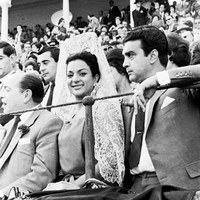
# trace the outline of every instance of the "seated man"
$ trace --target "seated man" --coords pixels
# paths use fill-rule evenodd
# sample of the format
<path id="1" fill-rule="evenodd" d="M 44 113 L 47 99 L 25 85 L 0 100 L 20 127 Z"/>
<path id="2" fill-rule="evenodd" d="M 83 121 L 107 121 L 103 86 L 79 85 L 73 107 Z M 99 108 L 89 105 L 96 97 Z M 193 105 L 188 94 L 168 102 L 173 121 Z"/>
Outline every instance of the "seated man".
<path id="1" fill-rule="evenodd" d="M 3 127 L 6 133 L 0 147 L 0 188 L 1 196 L 8 195 L 10 188 L 14 186 L 19 187 L 20 191 L 27 191 L 32 192 L 41 191 L 47 184 L 55 179 L 58 171 L 58 161 L 57 138 L 58 135 L 62 126 L 62 121 L 53 114 L 45 110 L 37 110 L 28 112 L 16 114 L 13 120 L 12 120 Z M 43 85 L 41 79 L 35 75 L 21 72 L 12 75 L 5 81 L 3 90 L 1 94 L 3 105 L 4 113 L 15 112 L 15 111 L 24 110 L 41 107 L 40 103 L 42 102 L 44 95 Z M 20 118 L 18 125 L 15 119 L 19 119 Z"/>

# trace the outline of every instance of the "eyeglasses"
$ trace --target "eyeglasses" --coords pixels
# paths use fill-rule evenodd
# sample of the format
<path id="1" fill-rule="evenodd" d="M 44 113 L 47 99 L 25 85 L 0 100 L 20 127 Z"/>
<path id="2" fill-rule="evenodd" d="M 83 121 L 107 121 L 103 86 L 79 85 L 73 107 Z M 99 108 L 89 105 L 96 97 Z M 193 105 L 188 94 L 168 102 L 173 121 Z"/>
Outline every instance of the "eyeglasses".
<path id="1" fill-rule="evenodd" d="M 172 18 L 168 18 L 167 20 L 166 18 L 166 21 L 170 21 L 171 19 Z"/>

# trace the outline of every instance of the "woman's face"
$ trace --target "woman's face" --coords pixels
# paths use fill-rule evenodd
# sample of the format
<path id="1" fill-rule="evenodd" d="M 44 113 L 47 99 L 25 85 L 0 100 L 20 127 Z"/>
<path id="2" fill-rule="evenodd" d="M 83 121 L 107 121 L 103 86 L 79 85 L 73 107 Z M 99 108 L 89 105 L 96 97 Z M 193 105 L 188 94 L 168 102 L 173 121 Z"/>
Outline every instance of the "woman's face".
<path id="1" fill-rule="evenodd" d="M 67 67 L 67 82 L 70 92 L 77 98 L 75 99 L 81 100 L 86 96 L 91 94 L 91 93 L 94 88 L 94 84 L 96 83 L 98 79 L 98 75 L 97 74 L 94 78 L 92 75 L 92 73 L 89 66 L 83 61 L 81 60 L 76 60 L 69 62 L 69 63 Z"/>
<path id="2" fill-rule="evenodd" d="M 28 65 L 26 68 L 26 72 L 30 72 L 34 71 L 33 66 L 32 65 Z"/>

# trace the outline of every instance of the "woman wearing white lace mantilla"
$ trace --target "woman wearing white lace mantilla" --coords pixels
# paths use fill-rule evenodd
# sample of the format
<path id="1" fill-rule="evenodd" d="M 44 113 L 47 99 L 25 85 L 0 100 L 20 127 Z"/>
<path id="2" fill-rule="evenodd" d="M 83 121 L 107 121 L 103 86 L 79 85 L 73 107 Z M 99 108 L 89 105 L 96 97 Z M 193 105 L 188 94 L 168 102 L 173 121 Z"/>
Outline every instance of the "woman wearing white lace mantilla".
<path id="1" fill-rule="evenodd" d="M 93 33 L 86 33 L 67 40 L 61 45 L 60 61 L 57 72 L 55 93 L 54 104 L 57 104 L 82 100 L 85 96 L 90 95 L 94 97 L 102 97 L 116 94 L 114 82 L 110 73 L 109 75 L 109 67 L 106 58 L 95 34 Z M 111 100 L 96 101 L 93 107 L 93 119 L 95 143 L 95 161 L 96 159 L 95 174 L 96 178 L 105 180 L 108 183 L 115 183 L 122 184 L 124 173 L 124 132 L 121 111 L 119 103 L 117 99 L 109 99 Z M 85 119 L 85 107 L 81 104 L 57 108 L 53 111 L 64 120 L 65 124 L 59 136 L 59 153 L 61 169 L 61 172 L 68 177 L 71 182 L 79 187 L 85 183 L 84 140 L 83 131 Z M 66 65 L 66 59 L 67 61 L 67 68 Z M 65 77 L 62 75 L 67 74 Z"/>

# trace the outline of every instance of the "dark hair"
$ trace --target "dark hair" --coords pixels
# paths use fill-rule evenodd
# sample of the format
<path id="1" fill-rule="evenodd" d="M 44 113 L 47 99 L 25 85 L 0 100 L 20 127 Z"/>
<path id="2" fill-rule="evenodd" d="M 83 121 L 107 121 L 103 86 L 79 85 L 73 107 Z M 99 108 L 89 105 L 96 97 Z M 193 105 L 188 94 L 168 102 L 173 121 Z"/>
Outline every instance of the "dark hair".
<path id="1" fill-rule="evenodd" d="M 109 65 L 115 68 L 116 68 L 116 69 L 118 73 L 126 76 L 129 81 L 129 78 L 128 73 L 127 73 L 125 68 L 123 67 L 124 57 L 122 53 L 122 49 L 116 48 L 114 49 L 109 51 L 106 55 L 106 57 L 108 61 Z"/>
<path id="2" fill-rule="evenodd" d="M 32 92 L 32 98 L 35 103 L 41 103 L 43 99 L 44 95 L 44 88 L 42 82 L 42 81 L 39 77 L 39 76 L 33 74 L 25 73 L 22 79 L 19 84 L 20 88 L 23 90 L 30 89 Z"/>
<path id="3" fill-rule="evenodd" d="M 127 36 L 124 40 L 124 44 L 125 42 L 139 40 L 141 41 L 141 48 L 143 49 L 145 56 L 148 56 L 151 51 L 155 49 L 158 51 L 158 56 L 161 64 L 165 67 L 167 66 L 168 58 L 168 44 L 167 39 L 164 33 L 164 32 L 153 26 L 150 26 L 146 25 L 144 26 L 140 26 L 132 30 Z"/>
<path id="4" fill-rule="evenodd" d="M 93 77 L 95 77 L 95 75 L 99 75 L 99 80 L 100 78 L 100 72 L 98 62 L 96 56 L 90 53 L 91 52 L 83 51 L 85 52 L 78 53 L 73 55 L 69 57 L 68 58 L 66 62 L 67 66 L 71 61 L 77 60 L 81 60 L 85 62 L 89 67 L 91 71 Z"/>
<path id="5" fill-rule="evenodd" d="M 32 46 L 36 46 L 36 47 L 39 51 L 42 47 L 42 43 L 40 42 L 35 42 L 31 44 L 31 48 Z"/>
<path id="6" fill-rule="evenodd" d="M 29 56 L 28 55 L 28 60 L 31 58 L 36 61 L 34 62 L 37 62 L 37 55 L 36 57 L 37 53 L 35 52 L 31 52 Z M 36 54 L 36 55 L 35 56 L 35 54 Z"/>
<path id="7" fill-rule="evenodd" d="M 31 60 L 27 60 L 27 62 L 25 62 L 25 70 L 29 65 L 33 66 L 33 69 L 39 72 L 39 68 L 36 62 L 35 62 Z"/>
<path id="8" fill-rule="evenodd" d="M 38 55 L 40 55 L 46 52 L 50 52 L 51 56 L 54 60 L 56 62 L 58 62 L 59 56 L 59 52 L 60 52 L 59 48 L 55 47 L 44 46 L 38 53 Z"/>
<path id="9" fill-rule="evenodd" d="M 4 41 L 1 41 L 0 44 L 0 49 L 3 49 L 3 54 L 4 54 L 9 57 L 13 54 L 15 54 L 16 53 L 14 47 L 13 47 L 8 43 Z"/>
<path id="10" fill-rule="evenodd" d="M 189 65 L 191 58 L 191 54 L 189 48 L 189 42 L 183 39 L 179 34 L 175 33 L 171 33 L 167 35 L 168 45 L 169 43 L 169 49 L 170 55 L 169 60 L 172 61 L 179 67 L 185 66 Z"/>
<path id="11" fill-rule="evenodd" d="M 23 68 L 22 64 L 18 61 L 17 62 L 16 60 L 15 65 L 17 65 L 20 70 L 21 70 L 22 72 Z"/>

